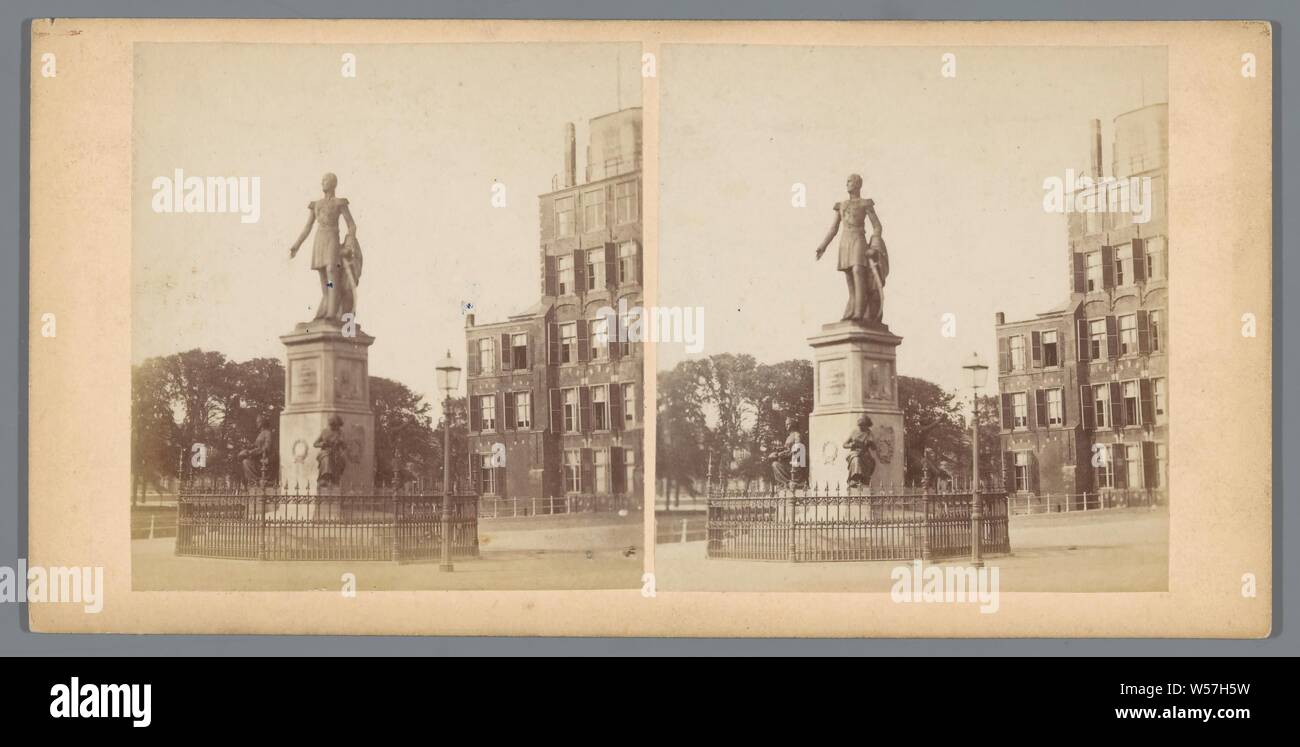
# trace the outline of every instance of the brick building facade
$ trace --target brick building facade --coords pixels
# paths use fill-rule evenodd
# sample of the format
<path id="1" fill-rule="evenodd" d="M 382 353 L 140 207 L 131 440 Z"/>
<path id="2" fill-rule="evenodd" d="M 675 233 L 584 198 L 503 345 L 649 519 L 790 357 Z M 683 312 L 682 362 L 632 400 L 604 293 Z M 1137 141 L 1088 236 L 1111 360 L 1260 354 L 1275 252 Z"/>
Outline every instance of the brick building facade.
<path id="1" fill-rule="evenodd" d="M 540 196 L 539 302 L 499 323 L 477 324 L 472 314 L 467 319 L 467 377 L 470 417 L 470 468 L 481 495 L 500 498 L 596 499 L 595 505 L 618 504 L 623 496 L 630 505 L 639 505 L 643 481 L 643 358 L 641 345 L 616 332 L 626 325 L 607 311 L 642 307 L 641 142 L 641 109 L 631 108 L 592 119 L 583 181 L 578 181 L 574 126 L 565 126 L 564 168 L 550 192 Z M 506 458 L 493 460 L 494 450 Z"/>
<path id="2" fill-rule="evenodd" d="M 1137 222 L 1132 211 L 1069 211 L 1066 254 L 1070 295 L 1063 305 L 1027 320 L 1008 322 L 1000 312 L 997 319 L 1003 483 L 1017 494 L 1044 496 L 1090 493 L 1119 493 L 1165 501 L 1168 482 L 1168 353 L 1167 104 L 1157 104 L 1120 115 L 1114 122 L 1110 175 L 1114 180 L 1100 199 L 1125 200 L 1139 196 L 1121 190 L 1150 188 L 1149 221 Z M 1093 120 L 1088 177 L 1103 175 L 1101 122 Z"/>

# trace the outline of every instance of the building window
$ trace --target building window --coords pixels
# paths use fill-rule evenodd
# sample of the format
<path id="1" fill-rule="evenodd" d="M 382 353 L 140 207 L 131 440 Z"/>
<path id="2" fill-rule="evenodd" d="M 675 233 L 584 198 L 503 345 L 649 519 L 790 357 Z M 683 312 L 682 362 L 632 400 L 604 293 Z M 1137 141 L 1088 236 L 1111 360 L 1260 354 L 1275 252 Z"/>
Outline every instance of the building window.
<path id="1" fill-rule="evenodd" d="M 1009 338 L 1011 371 L 1025 370 L 1025 340 L 1023 336 L 1017 335 Z"/>
<path id="2" fill-rule="evenodd" d="M 1107 329 L 1106 331 L 1106 322 L 1103 317 L 1102 319 L 1090 320 L 1088 324 L 1089 332 L 1090 358 L 1093 360 L 1098 360 L 1106 357 L 1107 352 L 1106 347 Z"/>
<path id="3" fill-rule="evenodd" d="M 480 338 L 477 343 L 478 351 L 478 364 L 479 372 L 483 374 L 492 374 L 495 370 L 495 353 L 492 338 Z"/>
<path id="4" fill-rule="evenodd" d="M 1126 486 L 1130 488 L 1138 488 L 1143 487 L 1143 476 L 1142 453 L 1141 444 L 1124 446 L 1125 454 Z"/>
<path id="5" fill-rule="evenodd" d="M 569 433 L 578 432 L 580 429 L 579 416 L 579 402 L 578 391 L 575 387 L 562 390 L 562 403 L 563 431 Z"/>
<path id="6" fill-rule="evenodd" d="M 1130 243 L 1116 247 L 1115 252 L 1115 286 L 1123 286 L 1131 282 L 1133 278 L 1133 267 L 1132 244 Z"/>
<path id="7" fill-rule="evenodd" d="M 1050 331 L 1044 331 L 1041 336 L 1043 363 L 1044 367 L 1055 367 L 1059 365 L 1059 352 L 1057 331 L 1052 330 Z"/>
<path id="8" fill-rule="evenodd" d="M 1105 383 L 1092 386 L 1094 399 L 1093 404 L 1095 416 L 1095 427 L 1102 428 L 1106 427 L 1109 420 L 1109 406 L 1110 402 L 1109 391 L 1109 386 Z"/>
<path id="9" fill-rule="evenodd" d="M 1014 474 L 1015 490 L 1018 492 L 1026 492 L 1030 490 L 1030 453 L 1027 451 L 1018 451 L 1014 453 Z"/>
<path id="10" fill-rule="evenodd" d="M 1089 292 L 1103 289 L 1103 277 L 1102 258 L 1100 252 L 1090 252 L 1086 254 L 1086 275 L 1087 289 Z"/>
<path id="11" fill-rule="evenodd" d="M 1153 399 L 1153 408 L 1156 424 L 1164 424 L 1166 421 L 1166 413 L 1167 407 L 1166 396 L 1166 380 L 1163 378 L 1155 378 L 1151 380 Z"/>
<path id="12" fill-rule="evenodd" d="M 581 481 L 581 454 L 580 450 L 564 450 L 564 469 L 565 493 L 580 493 L 582 488 Z"/>
<path id="13" fill-rule="evenodd" d="M 605 449 L 597 449 L 592 452 L 593 459 L 594 487 L 594 492 L 598 494 L 606 494 L 610 493 L 610 477 L 609 452 Z"/>
<path id="14" fill-rule="evenodd" d="M 1101 488 L 1114 488 L 1114 468 L 1113 459 L 1115 451 L 1115 445 L 1109 444 L 1100 446 L 1104 457 L 1099 465 L 1095 467 L 1096 487 Z"/>
<path id="15" fill-rule="evenodd" d="M 1148 280 L 1159 280 L 1164 278 L 1166 242 L 1164 237 L 1153 237 L 1145 241 L 1147 269 L 1146 276 Z"/>
<path id="16" fill-rule="evenodd" d="M 1063 390 L 1058 388 L 1046 390 L 1047 416 L 1047 422 L 1048 426 L 1060 426 L 1064 424 L 1063 405 Z"/>
<path id="17" fill-rule="evenodd" d="M 587 270 L 586 274 L 587 280 L 588 290 L 595 290 L 599 288 L 604 284 L 606 275 L 605 252 L 603 248 L 594 249 L 588 250 L 586 254 L 587 260 Z"/>
<path id="18" fill-rule="evenodd" d="M 638 219 L 638 195 L 637 184 L 634 180 L 618 184 L 615 188 L 616 210 L 616 220 L 618 224 L 632 223 Z"/>
<path id="19" fill-rule="evenodd" d="M 608 385 L 591 386 L 593 430 L 610 430 L 609 418 Z"/>
<path id="20" fill-rule="evenodd" d="M 512 424 L 515 429 L 530 429 L 532 425 L 531 415 L 532 411 L 531 392 L 516 392 L 508 395 L 513 397 L 514 407 L 514 416 L 515 422 Z"/>
<path id="21" fill-rule="evenodd" d="M 623 403 L 622 410 L 625 424 L 630 425 L 634 424 L 636 420 L 636 403 L 635 384 L 629 383 L 621 384 Z"/>
<path id="22" fill-rule="evenodd" d="M 1153 471 L 1154 483 L 1151 487 L 1156 488 L 1164 488 L 1166 485 L 1166 468 L 1167 448 L 1165 444 L 1156 442 L 1154 446 L 1155 466 Z"/>
<path id="23" fill-rule="evenodd" d="M 492 464 L 492 454 L 479 454 L 479 473 L 480 481 L 479 488 L 483 495 L 495 496 L 499 495 L 499 488 L 496 469 Z"/>
<path id="24" fill-rule="evenodd" d="M 622 484 L 626 493 L 630 493 L 633 491 L 635 470 L 635 453 L 633 449 L 624 447 L 623 451 L 623 465 L 620 466 L 624 471 L 624 477 Z"/>
<path id="25" fill-rule="evenodd" d="M 480 430 L 488 431 L 496 429 L 495 411 L 496 394 L 487 395 L 482 395 L 478 397 L 480 416 Z"/>
<path id="26" fill-rule="evenodd" d="M 1139 389 L 1139 382 L 1135 380 L 1122 382 L 1123 405 L 1125 418 L 1125 423 L 1130 426 L 1135 426 L 1140 424 L 1139 404 L 1140 402 Z"/>
<path id="27" fill-rule="evenodd" d="M 620 284 L 637 283 L 636 270 L 636 247 L 635 242 L 628 241 L 620 243 L 618 247 L 619 265 L 619 280 Z"/>
<path id="28" fill-rule="evenodd" d="M 1148 312 L 1148 322 L 1150 338 L 1150 348 L 1151 352 L 1158 352 L 1161 348 L 1162 311 L 1158 310 L 1152 310 Z"/>
<path id="29" fill-rule="evenodd" d="M 518 333 L 511 336 L 512 356 L 512 368 L 516 370 L 528 369 L 528 337 L 526 333 Z"/>
<path id="30" fill-rule="evenodd" d="M 590 340 L 589 360 L 596 361 L 606 357 L 610 346 L 608 334 L 608 327 L 609 321 L 607 317 L 600 317 L 589 322 Z"/>
<path id="31" fill-rule="evenodd" d="M 576 322 L 565 323 L 560 325 L 560 341 L 561 363 L 571 363 L 577 361 L 577 347 L 578 343 L 577 328 Z"/>
<path id="32" fill-rule="evenodd" d="M 1138 343 L 1138 334 L 1136 320 L 1136 315 L 1129 315 L 1119 316 L 1119 339 L 1120 355 L 1136 354 L 1139 350 Z"/>
<path id="33" fill-rule="evenodd" d="M 1013 429 L 1020 429 L 1029 427 L 1028 426 L 1027 394 L 1022 392 L 1012 394 L 1013 424 Z"/>
<path id="34" fill-rule="evenodd" d="M 556 199 L 555 206 L 557 235 L 561 237 L 573 236 L 575 232 L 575 214 L 574 197 L 570 196 Z"/>
<path id="35" fill-rule="evenodd" d="M 558 295 L 564 295 L 576 292 L 574 268 L 573 259 L 571 255 L 562 255 L 557 257 L 558 291 Z"/>
<path id="36" fill-rule="evenodd" d="M 584 231 L 588 231 L 605 228 L 605 207 L 603 190 L 592 190 L 582 193 L 584 227 Z"/>

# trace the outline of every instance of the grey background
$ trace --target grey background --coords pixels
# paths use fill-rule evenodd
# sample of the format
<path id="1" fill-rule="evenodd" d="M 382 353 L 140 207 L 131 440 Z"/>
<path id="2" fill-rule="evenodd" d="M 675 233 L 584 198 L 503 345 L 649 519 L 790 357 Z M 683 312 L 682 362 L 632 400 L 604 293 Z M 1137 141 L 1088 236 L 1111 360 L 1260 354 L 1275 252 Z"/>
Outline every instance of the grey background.
<path id="1" fill-rule="evenodd" d="M 26 553 L 26 345 L 31 323 L 27 310 L 27 160 L 28 22 L 35 17 L 418 18 L 488 18 L 981 19 L 1258 19 L 1274 21 L 1274 272 L 1274 560 L 1275 598 L 1273 635 L 1262 641 L 1127 640 L 903 640 L 799 641 L 623 639 L 386 638 L 229 636 L 43 635 L 26 631 L 26 607 L 0 603 L 0 655 L 512 655 L 936 655 L 1203 655 L 1226 656 L 1295 655 L 1300 652 L 1300 638 L 1288 625 L 1295 611 L 1296 577 L 1284 573 L 1288 540 L 1300 538 L 1295 511 L 1285 512 L 1287 487 L 1296 484 L 1299 460 L 1282 461 L 1288 445 L 1295 446 L 1300 418 L 1284 382 L 1297 380 L 1296 335 L 1300 325 L 1283 323 L 1296 313 L 1287 296 L 1297 285 L 1296 263 L 1284 263 L 1285 237 L 1300 232 L 1300 213 L 1277 209 L 1286 204 L 1285 187 L 1296 183 L 1300 161 L 1282 161 L 1282 155 L 1297 148 L 1297 54 L 1287 43 L 1288 32 L 1300 26 L 1300 5 L 1293 0 L 1233 0 L 1229 2 L 1144 2 L 1139 7 L 1130 0 L 1011 0 L 974 4 L 957 0 L 905 2 L 802 0 L 798 3 L 671 0 L 649 3 L 625 0 L 595 5 L 577 0 L 438 2 L 375 0 L 368 2 L 215 2 L 208 0 L 165 2 L 6 0 L 0 7 L 0 92 L 0 155 L 0 227 L 0 351 L 0 408 L 0 565 L 14 566 Z"/>

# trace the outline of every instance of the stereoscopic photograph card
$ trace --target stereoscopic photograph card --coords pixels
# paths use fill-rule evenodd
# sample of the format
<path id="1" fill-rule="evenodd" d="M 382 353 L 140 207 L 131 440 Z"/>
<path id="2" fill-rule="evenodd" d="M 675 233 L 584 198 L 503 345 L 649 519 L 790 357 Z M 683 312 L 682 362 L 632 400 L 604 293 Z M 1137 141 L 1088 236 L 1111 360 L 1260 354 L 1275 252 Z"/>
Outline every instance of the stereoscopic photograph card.
<path id="1" fill-rule="evenodd" d="M 57 19 L 31 23 L 28 577 L 23 588 L 35 631 L 110 632 L 757 636 L 1266 636 L 1271 628 L 1272 38 L 1268 23 L 137 21 Z"/>

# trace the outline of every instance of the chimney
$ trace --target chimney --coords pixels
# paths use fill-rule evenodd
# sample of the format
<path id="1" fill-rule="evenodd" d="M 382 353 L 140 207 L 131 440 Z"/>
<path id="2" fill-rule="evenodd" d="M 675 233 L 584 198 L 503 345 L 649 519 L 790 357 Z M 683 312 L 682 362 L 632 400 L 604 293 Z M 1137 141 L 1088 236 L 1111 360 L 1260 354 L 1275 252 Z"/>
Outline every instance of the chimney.
<path id="1" fill-rule="evenodd" d="M 997 312 L 995 315 L 995 321 L 996 325 L 1000 326 L 1005 324 L 1005 312 Z"/>
<path id="2" fill-rule="evenodd" d="M 570 122 L 565 124 L 564 174 L 562 187 L 572 187 L 576 185 L 576 133 L 574 124 Z"/>
<path id="3" fill-rule="evenodd" d="M 466 319 L 466 328 L 473 328 L 475 325 L 475 313 L 468 313 L 465 315 Z"/>
<path id="4" fill-rule="evenodd" d="M 1102 169 L 1102 146 L 1101 123 L 1099 119 L 1093 119 L 1091 122 L 1091 135 L 1090 139 L 1092 176 L 1095 178 L 1100 178 L 1104 176 Z"/>

